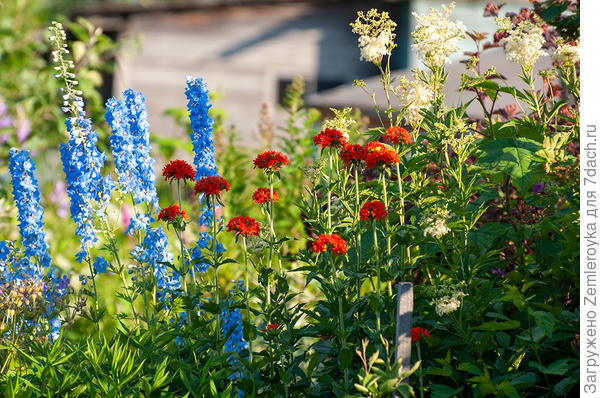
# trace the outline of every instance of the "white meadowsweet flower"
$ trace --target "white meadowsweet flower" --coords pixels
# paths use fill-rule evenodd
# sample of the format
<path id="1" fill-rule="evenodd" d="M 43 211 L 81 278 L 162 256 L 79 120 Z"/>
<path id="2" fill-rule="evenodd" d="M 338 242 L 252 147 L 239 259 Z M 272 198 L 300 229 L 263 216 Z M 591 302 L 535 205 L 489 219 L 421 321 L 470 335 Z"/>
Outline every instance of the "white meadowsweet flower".
<path id="1" fill-rule="evenodd" d="M 362 11 L 358 11 L 356 21 L 351 24 L 353 33 L 359 34 L 358 44 L 361 54 L 360 59 L 364 61 L 380 64 L 383 56 L 390 55 L 392 50 L 396 46 L 394 42 L 395 35 L 393 32 L 397 24 L 391 20 L 387 12 L 379 12 L 375 9 L 370 9 L 366 14 Z"/>
<path id="2" fill-rule="evenodd" d="M 579 42 L 577 42 L 576 45 L 568 44 L 570 43 L 559 43 L 557 49 L 554 51 L 553 58 L 554 61 L 561 65 L 568 66 L 572 66 L 576 64 L 579 60 L 579 53 L 580 49 L 579 46 Z"/>
<path id="3" fill-rule="evenodd" d="M 460 299 L 467 295 L 459 290 L 453 294 L 449 296 L 443 296 L 436 300 L 436 305 L 435 309 L 438 316 L 442 316 L 451 313 L 455 311 L 460 307 L 461 303 Z"/>
<path id="4" fill-rule="evenodd" d="M 428 235 L 437 238 L 439 238 L 451 231 L 446 225 L 446 221 L 443 219 L 438 219 L 436 220 L 430 220 L 432 221 L 424 230 L 424 235 L 426 236 Z"/>
<path id="5" fill-rule="evenodd" d="M 429 14 L 419 14 L 412 12 L 417 22 L 416 30 L 412 34 L 415 43 L 411 47 L 415 49 L 420 59 L 430 67 L 440 67 L 449 61 L 449 56 L 458 50 L 457 42 L 461 38 L 465 38 L 466 26 L 460 21 L 451 21 L 449 17 L 456 3 L 451 3 L 449 7 L 442 6 L 444 13 L 432 8 Z"/>
<path id="6" fill-rule="evenodd" d="M 433 207 L 428 209 L 423 212 L 423 217 L 420 224 L 423 229 L 424 236 L 431 236 L 435 238 L 440 238 L 451 231 L 446 224 L 447 220 L 450 219 L 450 212 L 446 208 L 435 205 Z"/>
<path id="7" fill-rule="evenodd" d="M 378 37 L 362 36 L 359 37 L 359 46 L 361 53 L 360 59 L 364 61 L 376 63 L 380 63 L 383 56 L 390 54 L 390 50 L 391 32 L 381 32 Z"/>
<path id="8" fill-rule="evenodd" d="M 500 40 L 499 44 L 504 45 L 504 49 L 506 57 L 509 61 L 519 64 L 524 70 L 531 71 L 537 59 L 541 56 L 547 55 L 542 48 L 545 41 L 542 28 L 531 22 L 527 20 L 521 22 L 516 26 L 512 26 L 511 29 L 505 29 L 508 36 Z M 505 23 L 500 26 L 505 28 Z"/>
<path id="9" fill-rule="evenodd" d="M 404 111 L 404 117 L 407 123 L 414 127 L 418 125 L 422 119 L 421 109 L 427 109 L 430 107 L 434 97 L 434 91 L 426 84 L 419 80 L 414 80 L 410 81 L 404 77 L 401 77 L 399 85 L 392 90 L 398 98 L 400 106 Z"/>

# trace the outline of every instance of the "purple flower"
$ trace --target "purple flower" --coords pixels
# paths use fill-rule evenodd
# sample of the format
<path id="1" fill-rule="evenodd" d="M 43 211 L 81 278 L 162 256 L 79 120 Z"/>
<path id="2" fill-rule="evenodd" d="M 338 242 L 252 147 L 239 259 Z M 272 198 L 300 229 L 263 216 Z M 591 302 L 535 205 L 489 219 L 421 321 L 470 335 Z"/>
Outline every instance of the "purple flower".
<path id="1" fill-rule="evenodd" d="M 532 191 L 536 194 L 538 194 L 542 192 L 546 186 L 539 181 L 537 181 L 535 185 L 532 187 Z"/>

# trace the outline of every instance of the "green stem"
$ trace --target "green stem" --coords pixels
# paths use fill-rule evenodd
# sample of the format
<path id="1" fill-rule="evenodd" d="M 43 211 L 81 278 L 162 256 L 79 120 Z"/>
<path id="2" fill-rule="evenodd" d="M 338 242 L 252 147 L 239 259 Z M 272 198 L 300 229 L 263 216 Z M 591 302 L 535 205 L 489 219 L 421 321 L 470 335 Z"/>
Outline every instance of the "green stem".
<path id="1" fill-rule="evenodd" d="M 346 345 L 346 338 L 344 320 L 343 304 L 342 299 L 343 295 L 342 292 L 336 292 L 338 299 L 338 314 L 339 326 L 342 337 L 342 349 L 344 349 Z M 337 277 L 335 260 L 331 251 L 329 251 L 329 255 L 331 267 L 332 279 L 332 283 L 335 290 L 337 290 L 337 286 L 342 286 L 342 283 L 337 284 Z M 348 369 L 344 369 L 344 379 L 346 390 L 348 389 L 348 385 L 349 377 Z"/>
<path id="2" fill-rule="evenodd" d="M 248 271 L 247 250 L 246 237 L 243 235 L 242 240 L 244 256 L 244 261 L 245 283 L 245 292 L 246 312 L 246 316 L 248 324 L 251 325 L 250 305 L 249 300 L 249 280 Z M 253 351 L 252 346 L 252 339 L 248 338 L 249 360 L 250 366 L 252 366 Z"/>
<path id="3" fill-rule="evenodd" d="M 270 192 L 269 207 L 268 219 L 269 221 L 269 257 L 268 262 L 269 272 L 267 278 L 266 294 L 267 308 L 267 323 L 269 323 L 270 319 L 271 283 L 270 272 L 273 268 L 274 237 L 273 209 L 273 184 L 272 175 L 270 172 L 268 175 L 268 180 Z"/>
<path id="4" fill-rule="evenodd" d="M 328 233 L 331 233 L 332 226 L 331 217 L 331 197 L 332 189 L 331 191 L 332 181 L 333 162 L 332 159 L 333 159 L 332 154 L 332 150 L 330 147 L 328 155 L 329 161 L 329 177 L 328 181 L 327 200 L 328 200 L 327 209 L 328 225 L 327 223 L 328 229 Z"/>
<path id="5" fill-rule="evenodd" d="M 387 251 L 386 252 L 387 256 L 386 263 L 386 268 L 389 274 L 391 271 L 390 259 L 391 255 L 391 237 L 389 233 L 389 220 L 387 217 L 385 220 L 385 225 L 386 247 Z M 384 169 L 381 173 L 383 194 L 384 206 L 389 213 L 387 190 L 386 175 L 387 169 Z M 392 296 L 392 290 L 391 281 L 388 281 L 387 286 L 389 295 Z"/>
<path id="6" fill-rule="evenodd" d="M 360 191 L 359 186 L 358 171 L 357 166 L 354 166 L 355 197 L 355 237 L 356 243 L 357 263 L 357 267 L 356 269 L 357 273 L 360 273 L 361 263 L 361 235 L 359 226 L 360 220 L 359 214 L 360 212 Z M 358 277 L 357 284 L 357 301 L 360 301 L 362 281 L 359 275 Z M 359 319 L 360 319 L 360 313 L 357 311 Z"/>
<path id="7" fill-rule="evenodd" d="M 96 273 L 92 266 L 89 250 L 87 250 L 87 255 L 86 257 L 90 274 L 92 277 L 92 281 L 94 296 L 94 307 L 95 311 L 94 316 L 94 320 L 96 324 L 97 331 L 99 340 L 101 339 L 100 329 L 98 315 L 99 314 L 98 297 L 95 279 Z"/>
<path id="8" fill-rule="evenodd" d="M 377 221 L 373 220 L 373 232 L 374 246 L 376 265 L 376 269 L 377 285 L 376 292 L 378 304 L 378 308 L 376 312 L 376 316 L 377 330 L 378 334 L 381 334 L 380 309 L 379 311 L 380 303 L 380 296 L 381 284 L 380 271 L 379 254 L 379 250 L 377 236 L 376 222 Z"/>
<path id="9" fill-rule="evenodd" d="M 217 230 L 216 205 L 216 197 L 213 195 L 211 195 L 211 202 L 213 214 L 212 219 L 213 262 L 214 278 L 214 300 L 218 308 L 219 306 L 219 292 L 218 269 L 218 253 Z M 216 323 L 216 337 L 217 343 L 221 340 L 220 320 L 220 313 L 218 309 L 215 317 Z"/>
<path id="10" fill-rule="evenodd" d="M 423 368 L 422 363 L 419 367 L 419 380 L 420 398 L 424 398 L 424 393 L 423 372 Z M 421 354 L 420 343 L 421 342 L 417 341 L 417 353 L 418 361 L 421 361 Z"/>

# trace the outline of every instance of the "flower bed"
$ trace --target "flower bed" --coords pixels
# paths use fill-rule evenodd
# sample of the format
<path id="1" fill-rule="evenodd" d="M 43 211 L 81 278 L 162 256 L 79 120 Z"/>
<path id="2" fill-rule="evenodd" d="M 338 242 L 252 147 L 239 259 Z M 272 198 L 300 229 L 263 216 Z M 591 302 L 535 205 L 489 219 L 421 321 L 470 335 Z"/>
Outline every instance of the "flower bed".
<path id="1" fill-rule="evenodd" d="M 44 213 L 29 151 L 11 149 L 10 172 L 22 240 L 0 242 L 0 306 L 2 318 L 1 385 L 7 396 L 393 396 L 565 396 L 578 384 L 579 281 L 578 276 L 579 197 L 578 193 L 579 71 L 576 37 L 561 37 L 551 23 L 528 11 L 498 19 L 499 30 L 487 45 L 483 34 L 467 32 L 464 24 L 451 20 L 452 6 L 415 17 L 414 48 L 426 68 L 414 71 L 413 80 L 392 81 L 389 60 L 395 45 L 395 24 L 384 11 L 360 12 L 351 29 L 358 34 L 361 58 L 379 69 L 387 103 L 375 106 L 378 126 L 358 132 L 348 110 L 337 111 L 311 139 L 316 157 L 312 164 L 294 165 L 287 154 L 269 148 L 242 166 L 260 175 L 265 186 L 252 188 L 253 209 L 222 218 L 239 183 L 218 174 L 230 165 L 216 163 L 207 84 L 201 79 L 188 77 L 186 91 L 194 156 L 193 165 L 183 160 L 170 160 L 161 173 L 176 195 L 172 200 L 157 195 L 144 95 L 131 89 L 106 103 L 114 172 L 109 173 L 79 90 L 61 24 L 50 27 L 69 140 L 59 148 L 80 252 L 64 254 L 84 266 L 78 286 L 52 264 L 54 242 L 46 243 Z M 486 120 L 470 120 L 465 106 L 447 107 L 442 92 L 447 76 L 445 65 L 459 40 L 469 36 L 477 46 L 461 79 L 461 89 L 482 106 Z M 411 368 L 403 368 L 395 355 L 397 282 L 412 282 L 414 289 Z M 291 167 L 304 167 L 303 194 L 293 198 L 304 226 L 305 248 L 291 250 L 294 237 L 281 227 L 287 172 Z M 503 45 L 508 59 L 521 65 L 524 88 L 504 86 L 496 70 L 480 71 L 479 60 L 490 46 Z M 533 75 L 533 64 L 551 51 L 555 68 L 537 77 Z M 493 108 L 499 95 L 513 97 L 521 113 Z M 134 209 L 124 232 L 113 224 L 124 204 Z M 243 277 L 224 293 L 223 270 L 233 267 Z M 115 281 L 115 292 L 102 292 L 103 277 Z M 101 298 L 108 295 L 118 304 L 112 311 Z M 128 254 L 123 256 L 123 235 L 130 236 Z M 499 8 L 488 4 L 485 12 L 498 15 Z M 542 79 L 544 90 L 535 90 L 535 79 Z M 228 255 L 237 246 L 239 259 Z M 368 92 L 364 81 L 355 83 Z M 190 230 L 198 237 L 191 243 Z"/>

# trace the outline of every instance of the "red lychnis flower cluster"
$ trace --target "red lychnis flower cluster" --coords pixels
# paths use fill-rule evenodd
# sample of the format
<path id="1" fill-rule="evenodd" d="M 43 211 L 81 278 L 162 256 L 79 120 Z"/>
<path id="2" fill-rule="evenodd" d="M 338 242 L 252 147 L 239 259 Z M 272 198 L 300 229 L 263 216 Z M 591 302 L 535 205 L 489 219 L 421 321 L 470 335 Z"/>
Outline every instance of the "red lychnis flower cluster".
<path id="1" fill-rule="evenodd" d="M 269 188 L 258 188 L 253 194 L 252 196 L 253 200 L 256 204 L 261 205 L 270 201 L 271 197 L 271 193 Z M 278 202 L 279 200 L 279 195 L 275 192 L 273 192 L 273 202 Z"/>
<path id="2" fill-rule="evenodd" d="M 393 126 L 388 128 L 385 133 L 382 137 L 392 144 L 397 146 L 401 141 L 405 144 L 409 144 L 413 142 L 412 138 L 409 132 L 405 129 L 401 127 L 397 126 Z"/>
<path id="3" fill-rule="evenodd" d="M 223 189 L 227 191 L 230 189 L 230 186 L 224 178 L 219 176 L 207 176 L 196 182 L 194 189 L 195 193 L 197 194 L 201 193 L 207 196 L 214 195 L 219 195 Z"/>
<path id="4" fill-rule="evenodd" d="M 229 221 L 226 227 L 228 232 L 234 232 L 238 236 L 256 236 L 259 234 L 260 230 L 259 224 L 257 223 L 255 219 L 247 216 L 239 216 L 234 218 Z"/>
<path id="5" fill-rule="evenodd" d="M 366 149 L 362 146 L 358 144 L 346 144 L 340 152 L 340 157 L 346 168 L 351 164 L 358 165 L 363 162 L 364 162 L 367 154 Z"/>
<path id="6" fill-rule="evenodd" d="M 397 153 L 380 142 L 373 141 L 365 144 L 366 154 L 366 167 L 371 168 L 380 166 L 382 167 L 391 166 L 396 164 L 400 162 L 400 159 Z"/>
<path id="7" fill-rule="evenodd" d="M 162 174 L 166 180 L 194 180 L 195 176 L 195 172 L 193 168 L 187 161 L 181 160 L 173 160 L 168 163 L 163 169 Z"/>
<path id="8" fill-rule="evenodd" d="M 158 217 L 159 220 L 168 221 L 172 221 L 176 219 L 176 218 L 180 216 L 187 220 L 188 217 L 185 210 L 181 210 L 178 204 L 174 204 L 160 210 Z"/>
<path id="9" fill-rule="evenodd" d="M 278 328 L 279 325 L 276 323 L 272 324 L 268 324 L 266 328 L 262 330 L 264 331 L 262 332 L 266 332 L 270 330 Z"/>
<path id="10" fill-rule="evenodd" d="M 335 255 L 339 255 L 347 253 L 347 248 L 346 243 L 338 234 L 333 233 L 331 234 L 323 234 L 319 236 L 317 240 L 312 243 L 312 250 L 317 253 L 325 251 L 330 248 Z"/>
<path id="11" fill-rule="evenodd" d="M 429 332 L 425 329 L 420 327 L 416 327 L 411 329 L 411 342 L 413 342 L 413 343 L 417 341 L 422 337 L 431 337 Z"/>
<path id="12" fill-rule="evenodd" d="M 366 202 L 362 207 L 360 211 L 360 216 L 361 220 L 365 221 L 380 220 L 384 220 L 388 217 L 388 213 L 383 203 L 379 201 L 372 201 L 370 202 Z"/>
<path id="13" fill-rule="evenodd" d="M 348 143 L 343 133 L 338 130 L 326 128 L 313 138 L 314 144 L 321 146 L 321 148 L 331 147 L 338 148 L 344 147 Z"/>
<path id="14" fill-rule="evenodd" d="M 268 151 L 263 152 L 257 156 L 253 162 L 255 168 L 265 169 L 269 171 L 275 171 L 286 165 L 289 165 L 289 160 L 287 156 L 279 152 L 273 151 Z"/>

